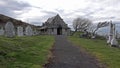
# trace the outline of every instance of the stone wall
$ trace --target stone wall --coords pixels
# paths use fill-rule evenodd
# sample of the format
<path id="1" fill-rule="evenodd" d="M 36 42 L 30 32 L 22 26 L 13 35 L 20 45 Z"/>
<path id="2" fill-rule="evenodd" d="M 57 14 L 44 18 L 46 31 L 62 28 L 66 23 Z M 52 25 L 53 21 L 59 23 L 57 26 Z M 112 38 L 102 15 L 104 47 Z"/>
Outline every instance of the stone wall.
<path id="1" fill-rule="evenodd" d="M 50 35 L 57 35 L 57 28 L 53 28 L 55 29 L 47 29 L 47 34 Z M 70 29 L 62 29 L 62 35 L 70 35 Z"/>

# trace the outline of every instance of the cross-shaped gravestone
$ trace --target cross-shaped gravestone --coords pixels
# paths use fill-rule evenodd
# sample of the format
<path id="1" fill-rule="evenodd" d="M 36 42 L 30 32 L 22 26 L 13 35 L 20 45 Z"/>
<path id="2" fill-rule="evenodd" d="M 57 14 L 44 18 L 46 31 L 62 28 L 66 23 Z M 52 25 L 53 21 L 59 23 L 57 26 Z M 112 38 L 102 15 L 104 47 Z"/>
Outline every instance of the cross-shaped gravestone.
<path id="1" fill-rule="evenodd" d="M 113 24 L 113 35 L 111 41 L 111 46 L 116 46 L 114 47 L 118 46 L 118 42 L 116 38 L 116 33 L 115 28 L 115 24 Z"/>
<path id="2" fill-rule="evenodd" d="M 112 22 L 109 23 L 109 28 L 110 29 L 109 32 L 110 30 L 109 35 L 107 42 L 107 44 L 110 44 L 113 36 L 113 26 Z"/>

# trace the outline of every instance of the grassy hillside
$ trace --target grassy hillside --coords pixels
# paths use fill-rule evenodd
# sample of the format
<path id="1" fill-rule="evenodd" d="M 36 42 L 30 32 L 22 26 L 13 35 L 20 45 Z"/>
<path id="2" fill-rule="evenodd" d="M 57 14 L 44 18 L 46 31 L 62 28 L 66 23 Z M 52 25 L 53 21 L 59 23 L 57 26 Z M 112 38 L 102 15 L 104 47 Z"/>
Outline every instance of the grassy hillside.
<path id="1" fill-rule="evenodd" d="M 73 36 L 68 38 L 74 43 L 83 48 L 88 52 L 92 54 L 93 56 L 97 57 L 98 60 L 104 64 L 106 64 L 107 68 L 120 68 L 120 49 L 118 48 L 111 47 L 107 45 L 106 44 L 106 40 L 92 39 L 79 38 L 74 36 L 73 38 Z"/>
<path id="2" fill-rule="evenodd" d="M 50 36 L 34 36 L 32 37 L 22 37 L 10 38 L 0 37 L 0 68 L 42 68 L 42 65 L 46 63 L 48 59 L 49 54 L 50 56 L 50 51 L 49 51 L 51 48 L 54 42 L 54 37 Z"/>

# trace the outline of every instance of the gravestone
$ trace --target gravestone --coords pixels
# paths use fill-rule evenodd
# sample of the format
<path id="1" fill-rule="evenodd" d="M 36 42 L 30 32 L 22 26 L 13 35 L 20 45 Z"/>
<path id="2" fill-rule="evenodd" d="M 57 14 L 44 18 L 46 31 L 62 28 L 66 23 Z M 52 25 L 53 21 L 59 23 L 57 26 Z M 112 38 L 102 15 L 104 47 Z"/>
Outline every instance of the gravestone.
<path id="1" fill-rule="evenodd" d="M 110 21 L 109 26 L 110 31 L 109 29 L 110 33 L 109 31 L 109 36 L 107 42 L 107 44 L 110 44 L 113 36 L 113 25 Z"/>
<path id="2" fill-rule="evenodd" d="M 118 42 L 116 38 L 116 33 L 115 28 L 115 24 L 113 24 L 113 35 L 111 41 L 111 46 L 116 47 L 118 46 Z"/>
<path id="3" fill-rule="evenodd" d="M 31 27 L 31 26 L 28 25 L 25 29 L 25 32 L 26 36 L 32 36 L 33 35 L 33 31 Z"/>
<path id="4" fill-rule="evenodd" d="M 5 36 L 8 37 L 14 37 L 15 35 L 15 31 L 14 26 L 12 22 L 8 21 L 5 26 Z"/>
<path id="5" fill-rule="evenodd" d="M 4 35 L 4 31 L 2 27 L 0 30 L 0 35 Z"/>
<path id="6" fill-rule="evenodd" d="M 19 36 L 23 36 L 23 27 L 19 26 L 17 28 L 17 35 Z"/>

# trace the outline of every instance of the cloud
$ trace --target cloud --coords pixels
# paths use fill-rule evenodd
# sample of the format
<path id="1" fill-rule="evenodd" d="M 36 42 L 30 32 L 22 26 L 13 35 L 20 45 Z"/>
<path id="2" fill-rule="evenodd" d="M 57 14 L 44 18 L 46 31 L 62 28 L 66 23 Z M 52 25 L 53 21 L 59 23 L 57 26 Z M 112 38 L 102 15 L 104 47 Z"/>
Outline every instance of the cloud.
<path id="1" fill-rule="evenodd" d="M 41 13 L 45 13 L 46 15 L 50 14 L 48 15 L 56 15 L 58 13 L 53 11 L 42 10 Z"/>
<path id="2" fill-rule="evenodd" d="M 17 16 L 18 15 L 24 12 L 24 10 L 28 10 L 29 6 L 30 7 L 32 6 L 27 3 L 21 2 L 20 2 L 13 0 L 0 0 L 0 14 L 4 14 L 11 17 L 16 18 Z"/>
<path id="3" fill-rule="evenodd" d="M 29 16 L 26 16 L 27 17 L 27 19 L 26 18 L 22 20 L 26 21 L 31 24 L 37 25 L 39 26 L 42 25 L 42 23 L 43 23 L 48 20 L 47 19 L 56 15 L 56 13 L 55 14 L 51 12 L 47 12 L 47 11 L 44 12 L 43 15 L 31 16 L 29 17 Z M 31 13 L 31 12 L 30 12 Z M 45 13 L 45 14 L 44 13 Z M 54 14 L 54 15 L 53 15 Z"/>
<path id="4" fill-rule="evenodd" d="M 93 22 L 106 21 L 107 19 L 107 21 L 111 20 L 120 22 L 118 21 L 120 21 L 120 16 L 119 18 L 120 14 L 120 10 L 119 5 L 120 7 L 120 1 L 118 0 L 0 0 L 0 13 L 16 18 L 21 20 L 26 21 L 28 22 L 28 19 L 30 23 L 37 25 L 39 25 L 43 22 L 44 22 L 50 17 L 52 17 L 56 15 L 56 14 L 60 14 L 60 15 L 68 25 L 72 25 L 72 21 L 77 17 L 83 17 L 91 19 Z"/>

